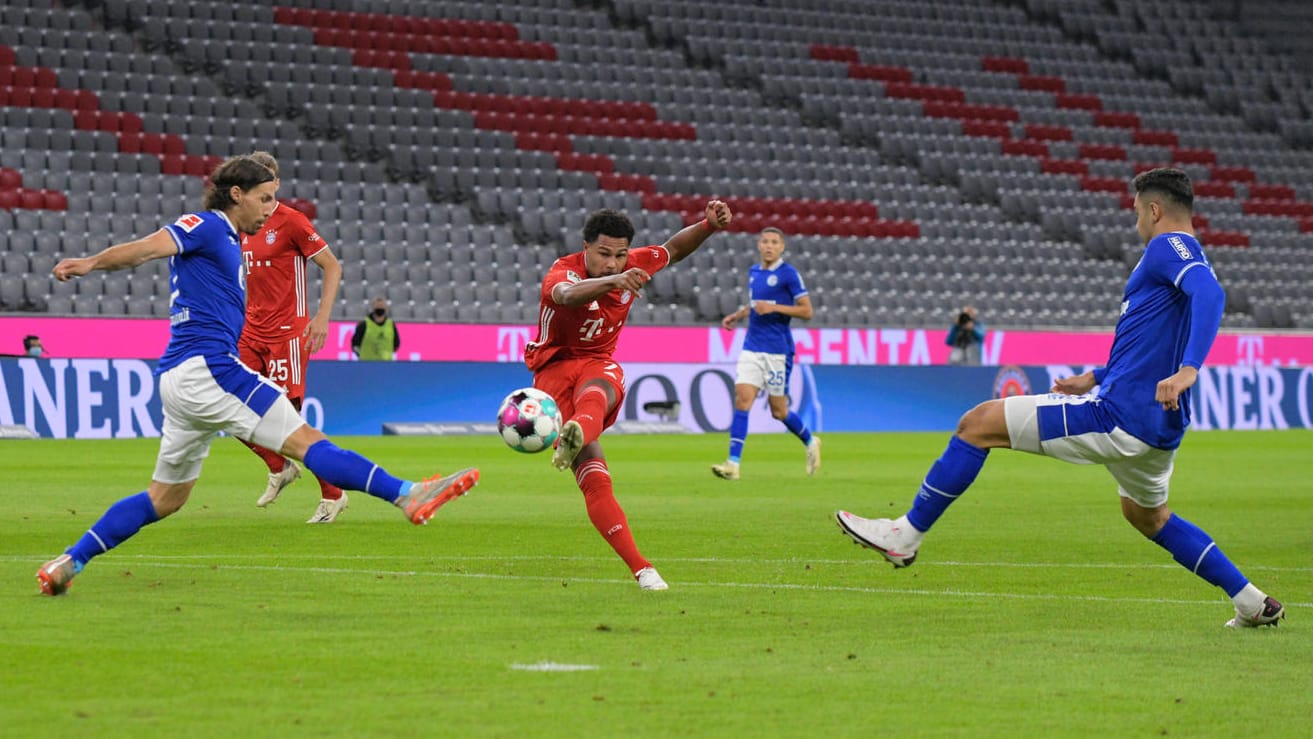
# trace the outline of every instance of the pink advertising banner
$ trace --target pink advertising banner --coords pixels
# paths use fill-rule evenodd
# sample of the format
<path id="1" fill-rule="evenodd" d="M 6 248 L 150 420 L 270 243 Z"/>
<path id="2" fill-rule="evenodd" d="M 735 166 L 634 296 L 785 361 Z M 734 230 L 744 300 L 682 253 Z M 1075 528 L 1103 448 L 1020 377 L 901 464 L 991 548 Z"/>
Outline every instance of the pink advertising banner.
<path id="1" fill-rule="evenodd" d="M 0 317 L 0 354 L 22 354 L 24 335 L 39 335 L 48 357 L 87 358 L 158 358 L 168 342 L 168 322 L 164 319 L 8 317 Z M 799 363 L 831 365 L 930 365 L 947 363 L 949 348 L 944 343 L 946 330 L 805 328 L 794 330 Z M 399 360 L 521 362 L 525 344 L 534 338 L 535 327 L 479 324 L 433 324 L 401 323 Z M 624 362 L 720 363 L 733 361 L 742 345 L 744 330 L 727 332 L 717 327 L 666 327 L 628 326 L 619 341 L 616 358 Z M 990 330 L 981 353 L 985 364 L 1043 365 L 1048 364 L 1097 365 L 1105 361 L 1112 341 L 1112 332 L 1030 331 Z M 1212 365 L 1313 365 L 1313 334 L 1266 334 L 1248 333 L 1221 333 L 1208 358 Z M 311 358 L 319 360 L 349 360 L 354 323 L 334 322 L 326 346 Z"/>

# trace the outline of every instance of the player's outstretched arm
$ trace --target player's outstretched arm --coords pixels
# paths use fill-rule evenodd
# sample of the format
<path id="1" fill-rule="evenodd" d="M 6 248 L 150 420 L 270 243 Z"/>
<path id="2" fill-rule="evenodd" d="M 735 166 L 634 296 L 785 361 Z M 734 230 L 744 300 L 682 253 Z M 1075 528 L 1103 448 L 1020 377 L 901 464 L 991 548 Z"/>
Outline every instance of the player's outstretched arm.
<path id="1" fill-rule="evenodd" d="M 139 240 L 111 246 L 96 254 L 89 257 L 63 259 L 55 265 L 52 273 L 57 280 L 66 281 L 71 278 L 85 275 L 95 270 L 112 271 L 136 267 L 148 261 L 171 256 L 177 253 L 177 246 L 171 235 L 165 229 L 161 229 Z"/>
<path id="2" fill-rule="evenodd" d="M 664 248 L 670 253 L 670 264 L 680 261 L 701 246 L 710 235 L 728 226 L 732 219 L 732 214 L 727 204 L 718 200 L 712 200 L 707 204 L 704 221 L 685 228 L 675 234 L 664 244 Z"/>
<path id="3" fill-rule="evenodd" d="M 633 267 L 617 274 L 585 279 L 578 282 L 557 284 L 552 290 L 552 298 L 558 305 L 575 306 L 587 304 L 614 290 L 626 290 L 637 295 L 651 277 L 647 272 L 637 267 Z"/>

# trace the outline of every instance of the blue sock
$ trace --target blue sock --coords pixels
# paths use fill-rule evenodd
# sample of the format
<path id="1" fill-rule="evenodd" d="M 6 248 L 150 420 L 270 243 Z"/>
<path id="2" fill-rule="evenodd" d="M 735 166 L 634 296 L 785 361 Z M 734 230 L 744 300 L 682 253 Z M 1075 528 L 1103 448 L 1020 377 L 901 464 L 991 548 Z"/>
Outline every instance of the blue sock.
<path id="1" fill-rule="evenodd" d="M 73 559 L 77 572 L 93 557 L 109 551 L 138 532 L 142 527 L 158 520 L 158 516 L 149 495 L 145 491 L 120 500 L 111 506 L 93 526 L 72 546 L 65 551 Z"/>
<path id="2" fill-rule="evenodd" d="M 409 492 L 411 484 L 390 475 L 379 466 L 357 453 L 339 448 L 329 440 L 325 439 L 314 444 L 307 450 L 303 460 L 307 468 L 319 478 L 344 489 L 363 491 L 389 502 L 395 502 L 398 497 Z"/>
<path id="3" fill-rule="evenodd" d="M 796 412 L 790 411 L 783 421 L 789 431 L 798 437 L 804 445 L 809 444 L 811 439 L 811 433 L 802 420 Z"/>
<path id="4" fill-rule="evenodd" d="M 971 485 L 985 462 L 988 451 L 977 447 L 954 435 L 943 454 L 932 466 L 924 480 L 910 509 L 906 515 L 913 527 L 922 532 L 928 531 L 949 506 Z"/>
<path id="5" fill-rule="evenodd" d="M 1151 540 L 1171 553 L 1177 562 L 1211 584 L 1223 589 L 1229 597 L 1234 596 L 1248 584 L 1248 580 L 1225 555 L 1206 532 L 1179 516 L 1172 514 L 1166 524 Z"/>
<path id="6" fill-rule="evenodd" d="M 736 463 L 740 462 L 743 448 L 748 432 L 749 411 L 734 409 L 730 430 L 729 461 Z"/>

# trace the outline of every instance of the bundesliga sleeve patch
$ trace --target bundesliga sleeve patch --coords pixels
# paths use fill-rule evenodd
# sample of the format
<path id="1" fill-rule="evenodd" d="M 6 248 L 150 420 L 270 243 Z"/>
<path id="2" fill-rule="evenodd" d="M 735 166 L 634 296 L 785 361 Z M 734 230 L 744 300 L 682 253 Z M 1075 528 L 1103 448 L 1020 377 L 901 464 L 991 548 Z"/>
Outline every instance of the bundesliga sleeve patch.
<path id="1" fill-rule="evenodd" d="M 195 214 L 189 214 L 181 217 L 172 224 L 176 226 L 188 233 L 192 232 L 197 227 L 203 223 L 203 219 L 199 216 Z"/>

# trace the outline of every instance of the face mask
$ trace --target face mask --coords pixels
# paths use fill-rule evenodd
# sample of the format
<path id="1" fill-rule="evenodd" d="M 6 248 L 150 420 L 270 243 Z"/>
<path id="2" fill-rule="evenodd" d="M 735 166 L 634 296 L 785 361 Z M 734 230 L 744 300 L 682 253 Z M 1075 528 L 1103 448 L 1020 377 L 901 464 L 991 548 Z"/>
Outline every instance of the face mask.
<path id="1" fill-rule="evenodd" d="M 373 311 L 373 315 L 380 318 L 385 316 L 387 313 L 386 309 L 376 309 Z"/>
<path id="2" fill-rule="evenodd" d="M 38 347 L 30 347 L 27 351 L 27 355 L 33 357 L 40 357 L 42 354 L 42 348 Z"/>

